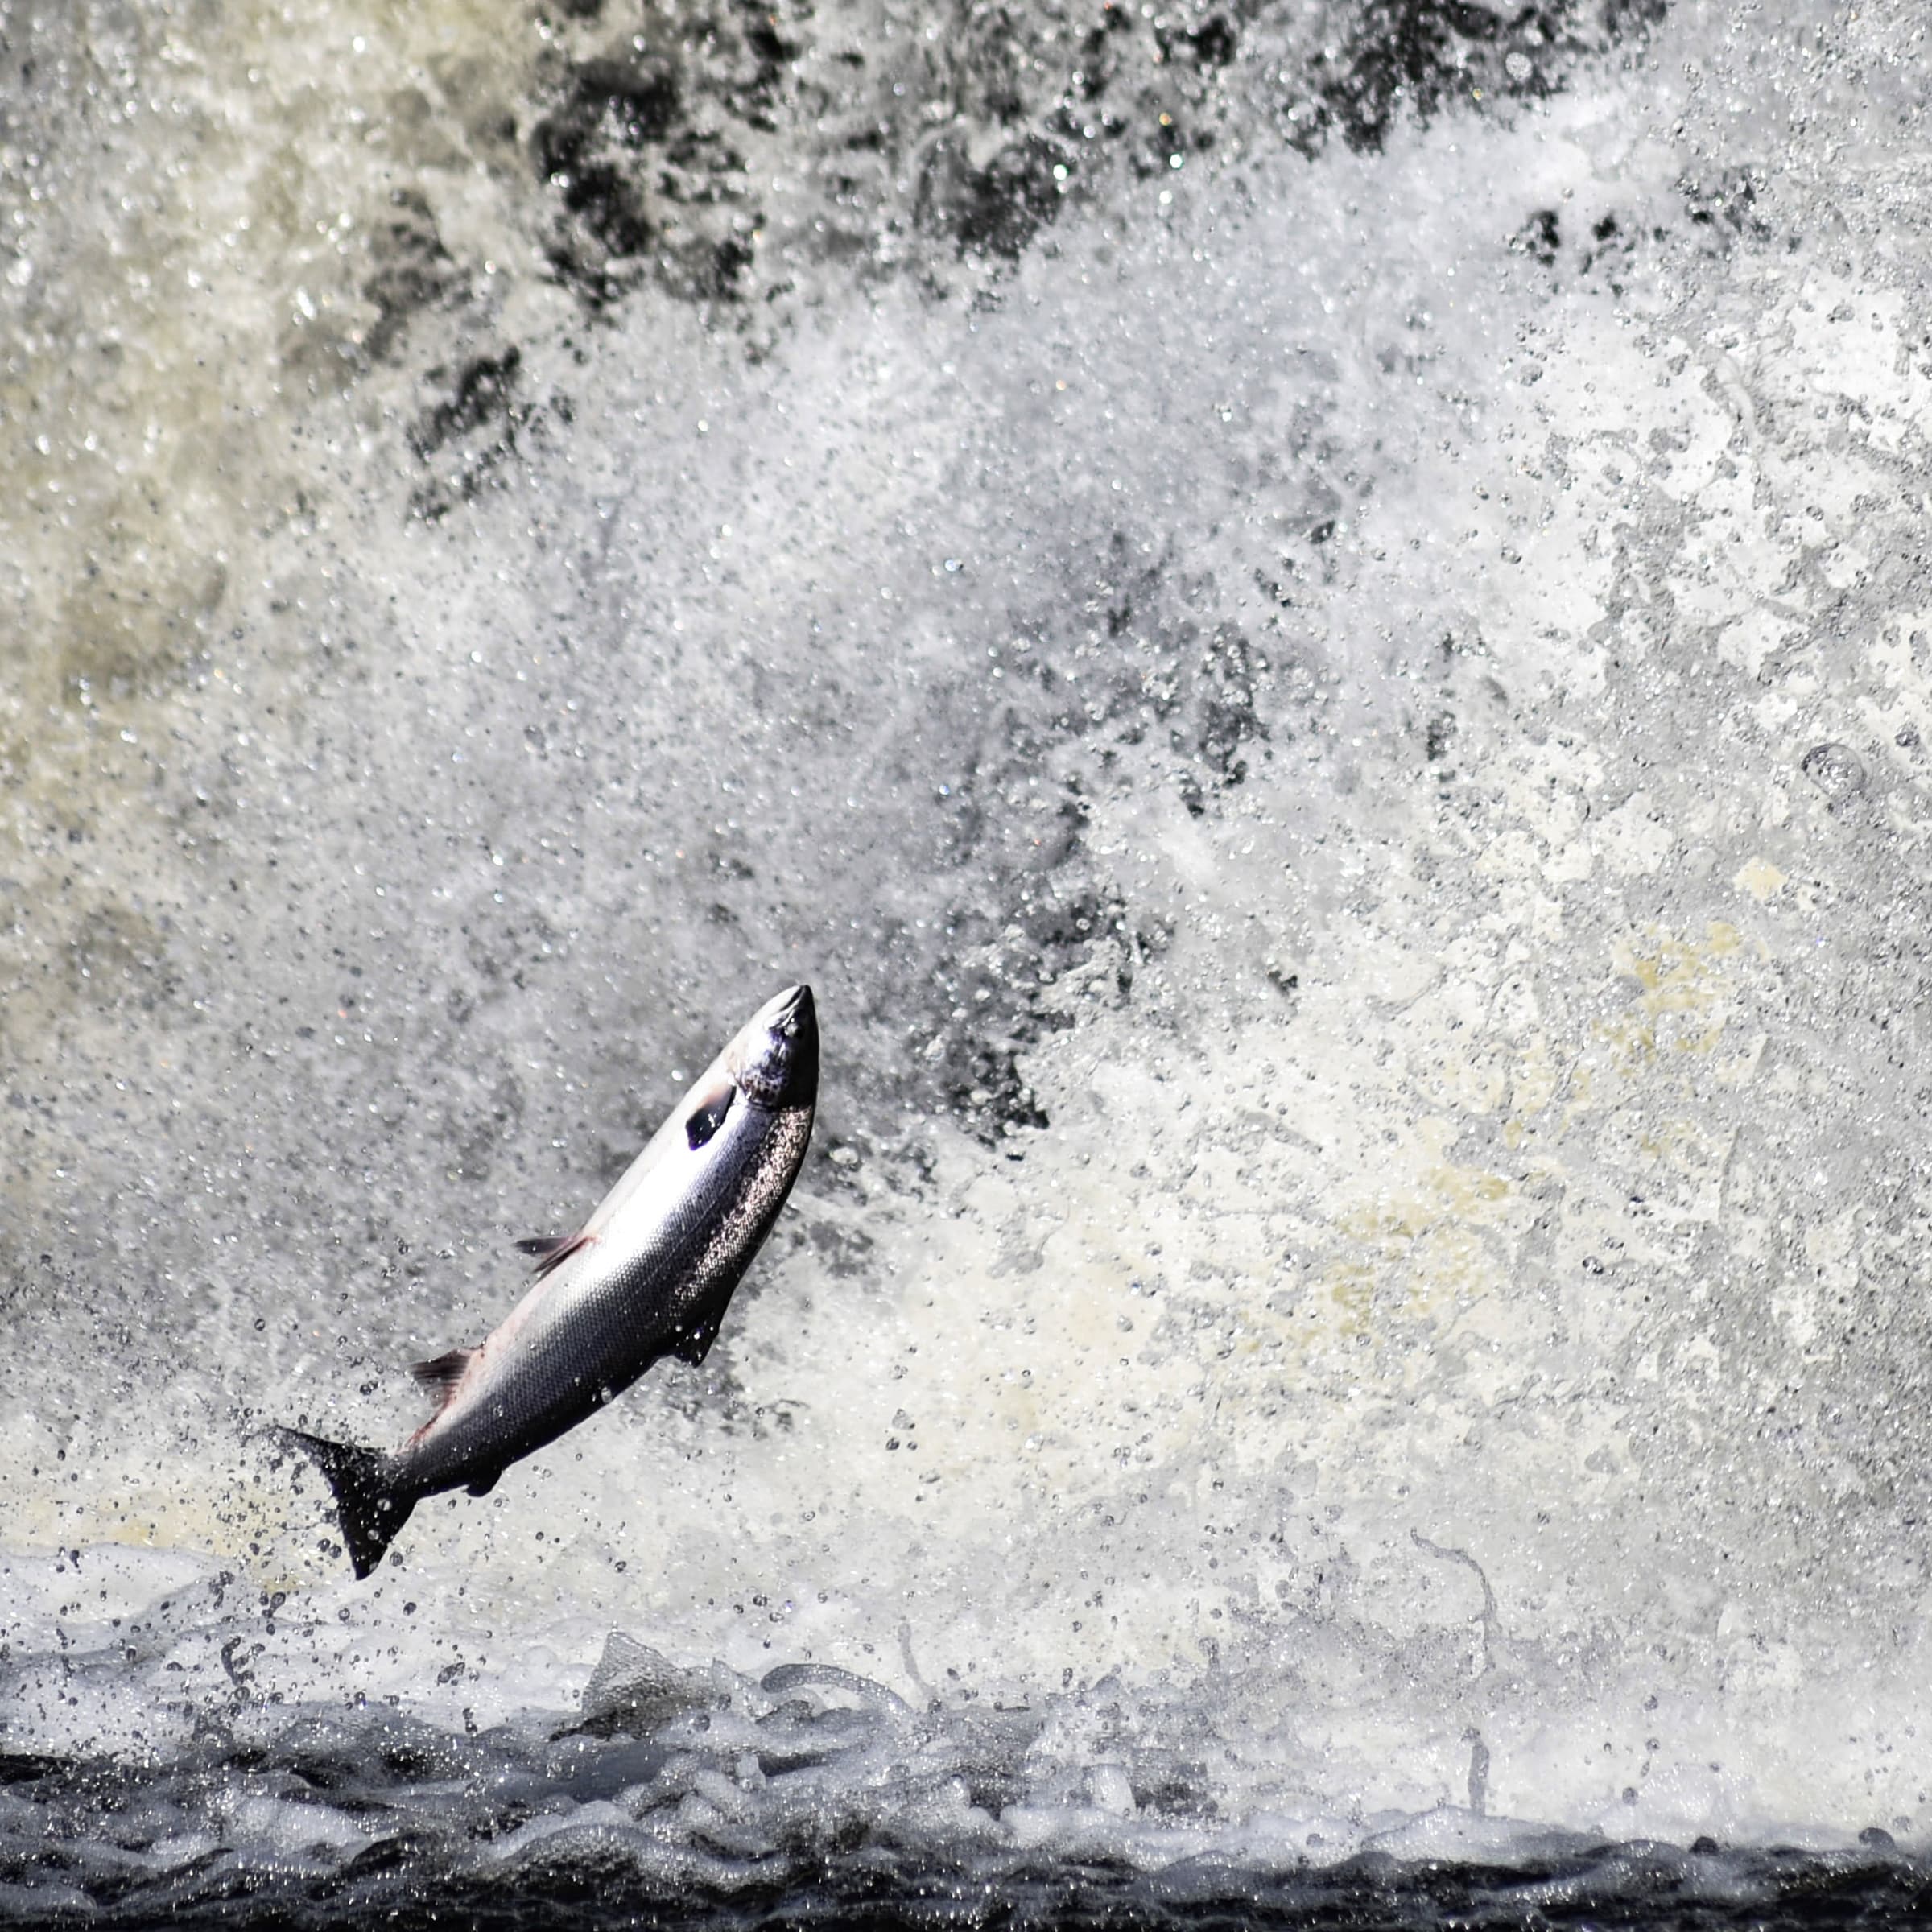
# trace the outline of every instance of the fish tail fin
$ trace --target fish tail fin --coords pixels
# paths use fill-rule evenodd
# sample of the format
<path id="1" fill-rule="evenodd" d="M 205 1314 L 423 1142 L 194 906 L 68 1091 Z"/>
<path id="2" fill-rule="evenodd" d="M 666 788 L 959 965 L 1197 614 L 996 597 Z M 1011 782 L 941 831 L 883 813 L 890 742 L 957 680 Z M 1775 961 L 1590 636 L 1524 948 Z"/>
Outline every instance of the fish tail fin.
<path id="1" fill-rule="evenodd" d="M 397 1483 L 395 1459 L 383 1451 L 328 1439 L 291 1428 L 275 1430 L 277 1437 L 306 1452 L 319 1465 L 333 1491 L 344 1539 L 357 1579 L 369 1577 L 411 1513 L 416 1498 L 403 1491 Z"/>

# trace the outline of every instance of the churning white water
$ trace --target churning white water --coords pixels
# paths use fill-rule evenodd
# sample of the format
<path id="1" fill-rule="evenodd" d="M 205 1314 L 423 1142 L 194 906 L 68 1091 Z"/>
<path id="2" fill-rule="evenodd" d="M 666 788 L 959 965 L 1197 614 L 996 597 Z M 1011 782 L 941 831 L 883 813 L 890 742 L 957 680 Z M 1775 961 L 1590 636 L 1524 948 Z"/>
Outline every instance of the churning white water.
<path id="1" fill-rule="evenodd" d="M 562 1833 L 669 1884 L 725 1884 L 807 1840 L 935 1860 L 1279 1871 L 1356 1853 L 1492 1860 L 1550 1837 L 1835 1845 L 1927 1835 L 1928 1179 L 1923 1063 L 1932 689 L 1923 31 L 1910 7 L 1132 6 L 700 11 L 667 5 L 33 7 L 0 6 L 0 1854 L 29 1904 L 208 1867 L 326 1876 L 411 1818 L 511 1861 Z M 569 1232 L 700 1065 L 770 991 L 803 977 L 819 995 L 826 1066 L 812 1161 L 704 1368 L 671 1364 L 481 1500 L 425 1505 L 370 1583 L 351 1582 L 320 1486 L 260 1435 L 273 1422 L 390 1443 L 423 1417 L 406 1364 L 481 1338 L 522 1291 L 517 1236 Z M 99 1760 L 161 1775 L 134 1825 L 68 1818 L 55 1866 L 31 1777 Z M 327 1797 L 386 1763 L 381 1803 Z"/>

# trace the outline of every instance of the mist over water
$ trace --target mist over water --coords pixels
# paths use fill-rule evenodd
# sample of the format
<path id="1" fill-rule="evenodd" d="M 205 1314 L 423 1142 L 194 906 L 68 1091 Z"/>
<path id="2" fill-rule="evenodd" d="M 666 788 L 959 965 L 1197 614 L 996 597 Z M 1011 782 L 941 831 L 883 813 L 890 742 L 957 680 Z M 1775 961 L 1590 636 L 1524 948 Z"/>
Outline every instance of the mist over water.
<path id="1" fill-rule="evenodd" d="M 1773 1845 L 1814 1852 L 1806 1885 L 1900 1886 L 1926 1838 L 1927 1191 L 1921 1044 L 1928 815 L 1926 192 L 1911 10 L 1687 7 L 736 10 L 148 5 L 0 11 L 0 1906 L 19 1914 L 299 1897 L 318 1918 L 497 1879 L 742 1906 L 798 1885 L 849 1905 L 944 1874 L 1017 1898 L 1320 1912 L 1409 1860 L 1535 1868 L 1513 1910 L 1679 1897 L 1718 1916 L 1783 1896 Z M 388 1444 L 423 1419 L 407 1364 L 481 1339 L 522 1291 L 516 1238 L 574 1228 L 700 1066 L 771 991 L 803 978 L 817 991 L 825 1067 L 811 1162 L 703 1368 L 670 1363 L 482 1499 L 426 1504 L 369 1584 L 352 1583 L 318 1478 L 271 1449 L 269 1422 Z"/>

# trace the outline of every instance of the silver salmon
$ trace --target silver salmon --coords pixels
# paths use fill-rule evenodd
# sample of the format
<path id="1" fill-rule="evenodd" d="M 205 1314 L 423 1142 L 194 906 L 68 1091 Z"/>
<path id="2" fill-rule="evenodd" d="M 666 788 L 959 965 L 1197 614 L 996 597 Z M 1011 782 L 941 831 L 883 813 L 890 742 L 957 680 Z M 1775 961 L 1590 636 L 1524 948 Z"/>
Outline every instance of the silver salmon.
<path id="1" fill-rule="evenodd" d="M 410 1373 L 438 1398 L 436 1414 L 393 1453 L 284 1428 L 275 1433 L 315 1459 L 330 1483 L 355 1575 L 369 1576 L 421 1499 L 455 1488 L 485 1496 L 508 1466 L 542 1448 L 615 1397 L 664 1356 L 701 1364 L 716 1338 L 731 1296 L 775 1223 L 802 1166 L 813 1125 L 819 1065 L 815 1009 L 810 988 L 799 985 L 774 997 L 741 1030 L 690 1090 L 577 1234 L 518 1243 L 538 1258 L 536 1284 L 485 1342 L 413 1365 Z"/>

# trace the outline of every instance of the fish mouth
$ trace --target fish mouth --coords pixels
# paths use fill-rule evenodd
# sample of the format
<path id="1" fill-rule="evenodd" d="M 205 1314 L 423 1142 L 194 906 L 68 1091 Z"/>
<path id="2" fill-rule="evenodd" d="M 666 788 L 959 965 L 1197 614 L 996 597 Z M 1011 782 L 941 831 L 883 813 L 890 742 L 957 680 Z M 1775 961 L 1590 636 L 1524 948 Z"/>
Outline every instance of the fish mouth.
<path id="1" fill-rule="evenodd" d="M 815 1028 L 815 1003 L 810 985 L 800 983 L 777 995 L 767 1008 L 767 1024 L 795 1038 L 802 1029 Z"/>
<path id="2" fill-rule="evenodd" d="M 786 989 L 765 1005 L 746 1031 L 744 1056 L 736 1072 L 739 1085 L 752 1104 L 766 1107 L 811 1105 L 815 1100 L 819 1070 L 819 1044 L 814 996 L 808 985 L 799 984 Z"/>

